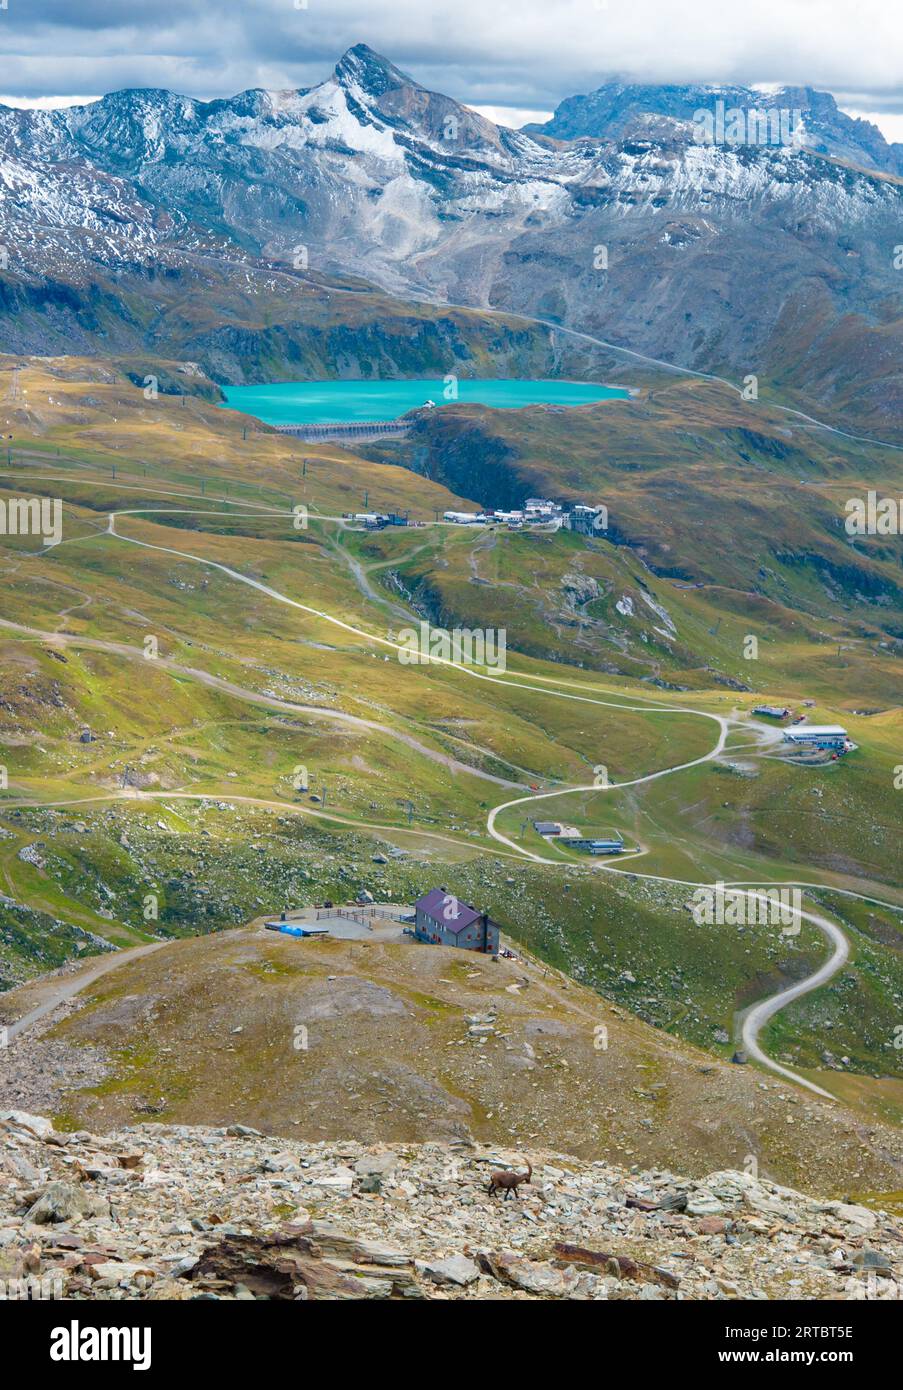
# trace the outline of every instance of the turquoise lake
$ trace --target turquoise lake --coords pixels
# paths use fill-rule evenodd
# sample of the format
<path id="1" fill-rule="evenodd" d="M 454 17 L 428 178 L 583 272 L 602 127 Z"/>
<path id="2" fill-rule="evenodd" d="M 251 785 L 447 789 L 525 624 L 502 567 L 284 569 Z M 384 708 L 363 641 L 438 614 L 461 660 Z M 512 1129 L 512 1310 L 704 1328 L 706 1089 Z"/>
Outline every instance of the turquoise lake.
<path id="1" fill-rule="evenodd" d="M 432 400 L 437 407 L 450 403 L 443 398 L 444 385 L 441 379 L 416 380 L 291 382 L 262 385 L 222 387 L 227 408 L 239 410 L 270 424 L 316 424 L 328 422 L 389 421 Z M 595 384 L 548 380 L 492 379 L 459 379 L 457 403 L 481 404 L 489 407 L 511 409 L 539 403 L 576 407 L 612 398 L 627 399 L 629 391 Z"/>

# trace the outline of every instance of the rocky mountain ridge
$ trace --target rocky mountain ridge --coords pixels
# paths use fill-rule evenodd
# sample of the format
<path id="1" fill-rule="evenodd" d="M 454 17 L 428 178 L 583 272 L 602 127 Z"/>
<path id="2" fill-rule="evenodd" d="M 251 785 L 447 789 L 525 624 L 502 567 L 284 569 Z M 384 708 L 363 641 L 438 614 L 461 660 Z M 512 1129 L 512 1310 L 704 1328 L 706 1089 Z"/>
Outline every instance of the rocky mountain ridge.
<path id="1" fill-rule="evenodd" d="M 527 133 L 564 140 L 587 138 L 621 139 L 648 135 L 653 129 L 687 132 L 697 112 L 712 112 L 718 101 L 728 110 L 770 112 L 783 111 L 798 113 L 801 132 L 807 148 L 814 153 L 844 160 L 867 170 L 903 175 L 903 144 L 889 142 L 871 121 L 850 116 L 839 108 L 833 95 L 808 86 L 757 86 L 680 84 L 653 86 L 610 81 L 590 93 L 565 98 L 548 121 L 522 127 Z"/>
<path id="2" fill-rule="evenodd" d="M 880 422 L 894 418 L 901 376 L 899 278 L 893 270 L 903 186 L 878 166 L 897 160 L 856 129 L 821 141 L 829 158 L 805 148 L 697 144 L 679 119 L 637 111 L 638 96 L 609 101 L 603 135 L 565 141 L 498 126 L 441 94 L 429 92 L 363 44 L 346 53 L 329 79 L 305 91 L 252 91 L 206 104 L 161 91 L 123 91 L 63 112 L 0 111 L 0 241 L 9 256 L 0 307 L 17 312 L 28 330 L 6 342 L 18 351 L 46 351 L 49 331 L 63 322 L 100 351 L 127 328 L 142 341 L 174 341 L 187 330 L 167 300 L 203 292 L 203 313 L 217 327 L 264 319 L 272 326 L 301 297 L 308 275 L 358 275 L 396 295 L 542 317 L 695 370 L 759 374 L 786 389 L 832 400 L 841 388 Z"/>

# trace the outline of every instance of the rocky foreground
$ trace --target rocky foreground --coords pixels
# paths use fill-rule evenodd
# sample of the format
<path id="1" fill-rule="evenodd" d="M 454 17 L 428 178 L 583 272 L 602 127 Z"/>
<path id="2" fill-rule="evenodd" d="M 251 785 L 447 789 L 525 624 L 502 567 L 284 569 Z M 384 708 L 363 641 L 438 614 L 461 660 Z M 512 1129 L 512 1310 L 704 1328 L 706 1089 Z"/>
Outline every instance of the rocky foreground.
<path id="1" fill-rule="evenodd" d="M 0 1295 L 93 1299 L 567 1298 L 572 1299 L 897 1299 L 903 1290 L 903 1221 L 894 1215 L 841 1201 L 820 1201 L 743 1173 L 728 1170 L 690 1181 L 664 1171 L 636 1171 L 544 1153 L 510 1154 L 462 1143 L 369 1147 L 355 1142 L 311 1144 L 265 1137 L 242 1126 L 219 1129 L 149 1124 L 104 1135 L 56 1132 L 49 1120 L 20 1111 L 0 1111 Z M 509 1167 L 523 1171 L 528 1160 L 534 1173 L 511 1197 L 487 1195 L 491 1170 Z"/>

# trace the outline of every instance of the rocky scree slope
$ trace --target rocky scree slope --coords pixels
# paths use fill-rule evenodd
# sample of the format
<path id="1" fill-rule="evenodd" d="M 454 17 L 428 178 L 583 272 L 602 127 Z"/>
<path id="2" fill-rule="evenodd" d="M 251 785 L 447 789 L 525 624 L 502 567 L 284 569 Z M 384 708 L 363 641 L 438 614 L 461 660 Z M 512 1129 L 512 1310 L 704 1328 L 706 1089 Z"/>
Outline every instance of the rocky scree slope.
<path id="1" fill-rule="evenodd" d="M 898 1216 L 842 1201 L 818 1201 L 742 1172 L 724 1171 L 693 1182 L 666 1171 L 635 1171 L 543 1153 L 516 1154 L 461 1144 L 376 1148 L 351 1141 L 318 1145 L 270 1138 L 240 1125 L 217 1129 L 148 1125 L 103 1136 L 57 1133 L 48 1119 L 19 1111 L 0 1112 L 0 1272 L 5 1280 L 45 1281 L 56 1296 L 72 1299 L 282 1299 L 422 1298 L 619 1300 L 899 1298 L 903 1276 L 903 1223 Z M 488 1195 L 488 1173 L 499 1166 L 522 1169 L 528 1160 L 534 1172 L 515 1201 Z"/>

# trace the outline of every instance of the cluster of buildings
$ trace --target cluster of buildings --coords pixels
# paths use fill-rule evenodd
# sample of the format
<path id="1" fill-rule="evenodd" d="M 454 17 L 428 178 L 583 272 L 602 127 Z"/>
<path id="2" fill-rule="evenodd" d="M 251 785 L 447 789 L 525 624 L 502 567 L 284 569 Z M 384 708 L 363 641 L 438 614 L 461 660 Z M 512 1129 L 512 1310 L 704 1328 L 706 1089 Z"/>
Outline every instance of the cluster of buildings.
<path id="1" fill-rule="evenodd" d="M 607 509 L 601 505 L 574 504 L 567 511 L 558 503 L 542 498 L 527 498 L 522 508 L 513 510 L 489 509 L 479 512 L 446 511 L 443 515 L 444 522 L 460 525 L 505 525 L 511 529 L 520 529 L 526 526 L 549 525 L 558 528 L 568 528 L 588 535 L 607 526 Z M 601 528 L 598 519 L 604 516 L 605 520 Z"/>
<path id="2" fill-rule="evenodd" d="M 788 707 L 762 703 L 753 707 L 752 715 L 777 720 L 791 719 L 791 723 L 783 728 L 783 742 L 802 749 L 825 751 L 837 755 L 850 751 L 855 745 L 850 741 L 847 730 L 839 725 L 812 725 L 807 723 L 806 713 L 799 713 L 793 716 L 793 711 Z M 812 700 L 803 702 L 809 707 L 813 704 Z"/>
<path id="3" fill-rule="evenodd" d="M 457 525 L 504 525 L 513 530 L 531 526 L 544 525 L 556 529 L 568 529 L 588 535 L 607 529 L 608 513 L 605 505 L 572 504 L 568 510 L 549 499 L 527 498 L 522 508 L 513 510 L 489 509 L 480 512 L 444 511 L 442 520 L 446 523 Z M 408 513 L 385 513 L 365 511 L 360 513 L 343 513 L 343 518 L 367 530 L 379 530 L 391 526 L 416 526 L 424 523 L 410 521 Z"/>
<path id="4" fill-rule="evenodd" d="M 367 512 L 354 514 L 350 513 L 343 514 L 343 519 L 352 521 L 368 530 L 378 530 L 390 526 L 409 526 L 408 514 Z"/>
<path id="5" fill-rule="evenodd" d="M 593 837 L 584 835 L 575 827 L 564 825 L 558 822 L 544 821 L 534 821 L 534 830 L 543 838 L 553 838 L 558 842 L 566 845 L 570 848 L 596 855 L 621 853 L 624 848 L 624 840 L 618 837 Z"/>
<path id="6" fill-rule="evenodd" d="M 798 713 L 783 731 L 783 741 L 795 747 L 841 754 L 850 750 L 854 745 L 850 742 L 847 730 L 839 725 L 809 725 L 805 713 Z M 762 703 L 753 707 L 752 715 L 777 720 L 784 720 L 793 716 L 793 711 L 788 707 Z M 811 705 L 813 701 L 805 701 L 805 705 Z"/>

